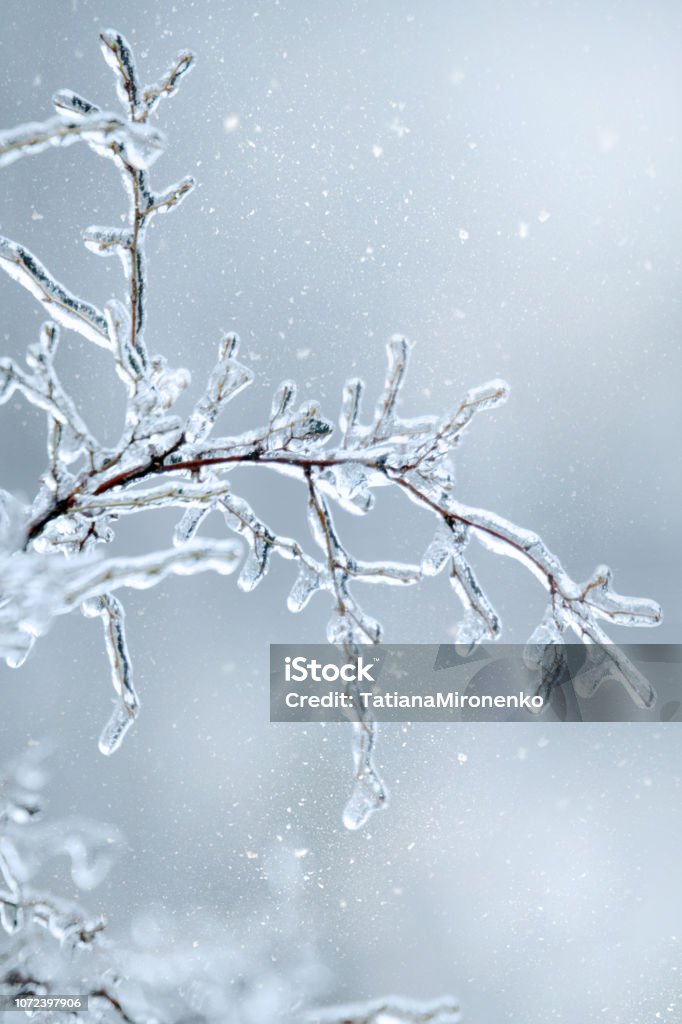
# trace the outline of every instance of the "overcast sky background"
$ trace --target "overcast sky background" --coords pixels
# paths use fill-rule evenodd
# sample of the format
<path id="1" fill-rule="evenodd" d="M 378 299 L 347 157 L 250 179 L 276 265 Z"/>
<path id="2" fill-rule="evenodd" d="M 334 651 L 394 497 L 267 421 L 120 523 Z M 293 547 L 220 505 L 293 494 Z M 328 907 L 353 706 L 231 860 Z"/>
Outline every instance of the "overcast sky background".
<path id="1" fill-rule="evenodd" d="M 667 617 L 655 634 L 612 634 L 623 641 L 679 642 L 680 632 L 680 78 L 681 9 L 674 2 L 349 2 L 344 4 L 7 1 L 0 36 L 0 119 L 5 126 L 50 115 L 50 95 L 66 85 L 108 108 L 116 103 L 110 72 L 98 53 L 97 32 L 112 23 L 132 41 L 144 75 L 154 79 L 182 46 L 197 52 L 197 68 L 159 115 L 170 146 L 151 172 L 158 188 L 191 172 L 201 183 L 196 195 L 150 231 L 149 346 L 191 369 L 198 387 L 211 369 L 221 331 L 237 329 L 258 383 L 235 402 L 224 424 L 231 430 L 262 420 L 275 385 L 291 376 L 333 416 L 345 376 L 364 375 L 370 395 L 382 385 L 386 338 L 401 331 L 417 342 L 404 410 L 416 413 L 452 408 L 466 388 L 501 375 L 513 386 L 508 405 L 478 421 L 458 455 L 460 496 L 537 530 L 579 580 L 603 560 L 614 568 L 618 590 L 659 599 Z M 267 643 L 320 640 L 328 612 L 322 597 L 296 620 L 284 607 L 293 568 L 279 563 L 254 595 L 238 593 L 233 579 L 178 579 L 126 601 L 143 714 L 118 755 L 106 762 L 95 744 L 110 705 L 108 671 L 96 622 L 74 619 L 58 623 L 19 673 L 1 668 L 0 747 L 14 753 L 30 735 L 55 739 L 53 808 L 109 819 L 128 835 L 130 853 L 95 900 L 119 928 L 148 906 L 168 906 L 190 931 L 206 905 L 236 934 L 245 911 L 264 921 L 277 897 L 262 883 L 262 866 L 280 835 L 307 854 L 299 909 L 301 942 L 315 935 L 330 973 L 329 999 L 356 1000 L 398 990 L 417 997 L 456 992 L 471 1024 L 680 1021 L 680 726 L 384 727 L 380 760 L 393 794 L 392 806 L 359 835 L 343 833 L 339 821 L 351 774 L 346 727 L 268 725 Z M 91 223 L 116 223 L 126 204 L 113 166 L 78 146 L 20 161 L 1 172 L 0 231 L 34 250 L 65 284 L 100 305 L 121 290 L 119 266 L 86 252 L 79 232 Z M 366 595 L 393 642 L 444 641 L 459 612 L 445 580 L 414 589 Z M 431 521 L 383 492 L 371 517 L 338 521 L 358 556 L 416 559 L 430 541 Z M 59 367 L 95 428 L 113 441 L 120 426 L 122 396 L 105 355 L 72 335 L 64 339 Z M 44 466 L 43 416 L 15 401 L 0 410 L 0 484 L 28 499 Z M 476 565 L 512 641 L 524 641 L 542 613 L 543 595 L 521 568 L 483 554 Z M 306 536 L 302 495 L 292 481 L 246 473 L 238 486 L 264 518 L 287 535 Z M 42 318 L 30 295 L 1 278 L 2 352 L 20 357 Z M 174 521 L 162 515 L 122 527 L 120 551 L 166 546 Z"/>

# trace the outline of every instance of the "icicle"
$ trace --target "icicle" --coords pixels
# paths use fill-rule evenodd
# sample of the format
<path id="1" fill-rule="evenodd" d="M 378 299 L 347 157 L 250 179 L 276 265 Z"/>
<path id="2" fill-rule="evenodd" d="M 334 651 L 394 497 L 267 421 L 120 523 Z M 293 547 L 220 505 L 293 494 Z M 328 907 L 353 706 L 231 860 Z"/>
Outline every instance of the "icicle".
<path id="1" fill-rule="evenodd" d="M 450 557 L 451 548 L 448 528 L 441 528 L 437 533 L 424 554 L 421 564 L 421 571 L 426 576 L 436 576 L 447 565 Z"/>
<path id="2" fill-rule="evenodd" d="M 347 448 L 354 442 L 355 438 L 361 400 L 364 388 L 364 382 L 360 379 L 356 378 L 348 381 L 343 389 L 341 411 L 339 417 L 339 422 L 342 438 L 342 447 Z"/>
<path id="3" fill-rule="evenodd" d="M 119 749 L 127 732 L 134 722 L 134 718 L 130 711 L 124 704 L 116 703 L 108 721 L 100 734 L 98 746 L 101 753 L 106 756 L 110 756 Z"/>
<path id="4" fill-rule="evenodd" d="M 640 708 L 647 709 L 653 706 L 656 698 L 655 692 L 650 683 L 617 646 L 611 644 L 605 636 L 603 642 L 593 642 L 586 645 L 586 663 L 581 668 L 575 680 L 576 689 L 583 697 L 590 698 L 605 681 L 612 679 L 621 684 Z"/>
<path id="5" fill-rule="evenodd" d="M 540 623 L 532 633 L 524 648 L 524 660 L 529 667 L 540 665 L 543 661 L 545 649 L 550 645 L 563 645 L 563 636 L 554 616 L 553 610 L 550 605 L 546 610 Z"/>
<path id="6" fill-rule="evenodd" d="M 353 723 L 352 751 L 356 774 L 356 778 L 352 792 L 343 814 L 343 824 L 349 830 L 354 831 L 360 829 L 375 811 L 388 806 L 388 794 L 383 782 L 374 765 L 373 755 L 378 729 L 376 723 L 364 721 Z"/>
<path id="7" fill-rule="evenodd" d="M 119 701 L 101 735 L 99 745 L 101 752 L 107 755 L 111 754 L 120 746 L 125 734 L 139 712 L 139 701 L 133 683 L 132 666 L 129 655 L 125 633 L 125 614 L 122 604 L 111 593 L 104 593 L 97 599 L 84 602 L 83 607 L 84 614 L 91 616 L 99 616 L 102 620 L 105 637 L 105 643 L 110 664 L 112 685 L 119 697 Z"/>
<path id="8" fill-rule="evenodd" d="M 440 573 L 447 564 L 453 554 L 462 552 L 466 546 L 468 538 L 468 530 L 466 526 L 456 523 L 450 526 L 440 522 L 433 539 L 422 558 L 421 569 L 424 576 L 434 576 Z"/>
<path id="9" fill-rule="evenodd" d="M 358 463 L 341 463 L 329 469 L 318 477 L 319 486 L 328 493 L 347 511 L 355 515 L 363 515 L 370 511 L 374 504 L 374 497 L 369 486 L 369 475 L 366 469 Z"/>
<path id="10" fill-rule="evenodd" d="M 9 648 L 5 648 L 4 653 L 5 662 L 9 668 L 16 669 L 22 667 L 32 650 L 36 640 L 36 635 L 26 629 L 19 628 L 13 636 L 9 644 Z"/>
<path id="11" fill-rule="evenodd" d="M 242 591 L 249 592 L 255 589 L 267 573 L 269 568 L 272 549 L 272 542 L 274 538 L 270 535 L 253 537 L 252 543 L 238 580 L 238 585 Z"/>
<path id="12" fill-rule="evenodd" d="M 499 635 L 501 626 L 498 616 L 480 587 L 471 567 L 457 551 L 452 551 L 451 556 L 451 583 L 465 609 L 465 614 L 461 622 L 455 628 L 455 644 L 469 651 L 478 643 L 482 642 L 485 638 L 494 639 Z"/>
<path id="13" fill-rule="evenodd" d="M 304 609 L 314 594 L 321 589 L 321 581 L 319 572 L 315 571 L 305 564 L 301 564 L 298 576 L 291 590 L 287 600 L 288 609 L 293 613 L 298 613 Z"/>
<path id="14" fill-rule="evenodd" d="M 326 632 L 327 640 L 330 644 L 341 645 L 371 644 L 378 643 L 381 639 L 382 632 L 380 624 L 361 610 L 357 604 L 348 599 L 349 606 L 343 613 L 335 611 L 329 619 Z"/>
<path id="15" fill-rule="evenodd" d="M 0 924 L 7 934 L 12 935 L 19 931 L 23 927 L 24 921 L 24 913 L 22 907 L 18 904 L 8 900 L 4 900 L 0 893 Z"/>
<path id="16" fill-rule="evenodd" d="M 563 636 L 554 614 L 553 608 L 549 606 L 546 610 L 540 623 L 531 635 L 524 648 L 523 656 L 525 663 L 529 668 L 540 672 L 540 680 L 536 692 L 546 704 L 553 689 L 565 673 L 567 668 L 566 654 Z"/>
<path id="17" fill-rule="evenodd" d="M 174 532 L 173 541 L 176 546 L 185 544 L 194 538 L 201 524 L 212 510 L 213 505 L 206 505 L 199 507 L 191 507 L 187 509 L 176 526 Z"/>
<path id="18" fill-rule="evenodd" d="M 490 634 L 482 617 L 470 608 L 465 611 L 463 618 L 457 623 L 452 632 L 455 648 L 460 656 L 465 657 L 469 655 L 477 645 L 483 642 Z"/>

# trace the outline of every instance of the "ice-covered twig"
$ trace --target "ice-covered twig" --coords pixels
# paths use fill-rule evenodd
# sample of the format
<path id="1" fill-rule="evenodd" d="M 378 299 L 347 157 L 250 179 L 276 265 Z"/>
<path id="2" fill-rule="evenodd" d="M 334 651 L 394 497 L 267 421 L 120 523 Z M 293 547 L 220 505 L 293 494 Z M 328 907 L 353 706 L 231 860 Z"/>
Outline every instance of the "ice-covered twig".
<path id="1" fill-rule="evenodd" d="M 252 382 L 253 376 L 249 370 L 236 360 L 239 340 L 236 334 L 228 334 L 221 343 L 217 362 L 208 381 L 206 388 L 189 418 L 185 431 L 185 439 L 191 444 L 201 441 L 211 432 L 216 420 L 227 403 Z"/>
<path id="2" fill-rule="evenodd" d="M 26 155 L 37 154 L 53 146 L 64 146 L 80 140 L 84 141 L 98 152 L 106 149 L 125 148 L 127 155 L 135 167 L 142 169 L 151 165 L 163 150 L 163 139 L 158 131 L 145 125 L 135 125 L 127 123 L 120 118 L 90 105 L 75 94 L 58 93 L 55 98 L 55 104 L 61 115 L 40 123 L 25 124 L 15 129 L 0 133 L 0 167 L 5 166 Z"/>
<path id="3" fill-rule="evenodd" d="M 115 73 L 118 96 L 123 105 L 129 106 L 131 120 L 137 120 L 139 108 L 139 85 L 134 57 L 130 46 L 125 38 L 115 30 L 109 29 L 101 33 L 100 37 L 102 53 L 107 63 Z"/>
<path id="4" fill-rule="evenodd" d="M 411 585 L 446 570 L 463 610 L 454 638 L 462 651 L 500 634 L 500 620 L 473 568 L 469 550 L 477 543 L 520 562 L 547 590 L 549 605 L 527 648 L 527 659 L 541 669 L 540 687 L 547 693 L 559 675 L 565 631 L 573 631 L 589 648 L 592 668 L 582 683 L 591 694 L 608 674 L 616 677 L 639 705 L 649 707 L 655 698 L 650 686 L 609 640 L 603 625 L 655 626 L 662 618 L 655 601 L 620 596 L 613 589 L 611 571 L 601 565 L 585 584 L 574 581 L 541 538 L 498 515 L 463 503 L 455 490 L 452 456 L 477 413 L 498 408 L 508 398 L 508 384 L 498 379 L 472 389 L 443 416 L 403 417 L 401 405 L 412 345 L 398 334 L 388 342 L 386 381 L 368 422 L 363 422 L 361 402 L 365 386 L 359 378 L 348 381 L 342 394 L 339 437 L 316 401 L 297 402 L 295 383 L 285 380 L 275 392 L 267 421 L 231 437 L 216 433 L 222 412 L 254 378 L 238 357 L 239 338 L 230 332 L 220 343 L 215 367 L 187 417 L 175 414 L 175 402 L 191 380 L 187 370 L 169 368 L 163 356 L 149 351 L 144 335 L 147 312 L 146 232 L 154 214 L 176 210 L 193 189 L 191 177 L 156 192 L 148 170 L 164 141 L 146 122 L 163 97 L 172 95 L 192 64 L 192 55 L 182 52 L 158 85 L 142 88 L 130 44 L 110 29 L 101 35 L 102 49 L 115 74 L 123 116 L 110 115 L 74 92 L 60 91 L 54 98 L 60 117 L 0 135 L 0 163 L 79 138 L 115 164 L 130 200 L 125 225 L 88 227 L 84 233 L 87 247 L 99 256 L 119 255 L 126 274 L 125 293 L 101 309 L 69 292 L 21 244 L 0 240 L 0 266 L 32 292 L 52 318 L 105 349 L 125 387 L 127 406 L 119 440 L 113 449 L 104 449 L 90 433 L 54 369 L 57 329 L 50 322 L 28 354 L 28 372 L 7 359 L 0 361 L 0 403 L 16 392 L 47 411 L 49 466 L 37 496 L 27 510 L 0 493 L 0 653 L 17 666 L 55 617 L 82 605 L 102 618 L 118 702 L 101 744 L 106 753 L 115 748 L 138 711 L 117 588 L 150 586 L 169 572 L 232 571 L 239 565 L 238 542 L 202 539 L 216 511 L 247 552 L 239 576 L 239 588 L 249 592 L 265 578 L 274 554 L 293 562 L 297 573 L 287 600 L 291 611 L 298 612 L 319 592 L 332 599 L 326 638 L 353 659 L 360 645 L 380 642 L 381 626 L 360 607 L 355 591 L 359 584 Z M 388 485 L 433 517 L 434 537 L 423 557 L 404 563 L 358 560 L 349 550 L 334 519 L 336 506 L 359 517 L 373 510 L 375 490 Z M 231 471 L 248 468 L 293 476 L 303 484 L 309 526 L 317 550 L 311 555 L 298 539 L 279 535 L 270 510 L 265 519 L 236 492 Z M 95 559 L 96 549 L 112 539 L 117 518 L 162 508 L 182 509 L 172 549 L 132 559 Z M 376 725 L 367 717 L 353 726 L 355 784 L 344 820 L 355 828 L 388 799 L 375 763 Z"/>
<path id="5" fill-rule="evenodd" d="M 8 400 L 15 390 L 20 391 L 29 402 L 45 410 L 48 415 L 48 452 L 50 464 L 50 479 L 53 490 L 57 491 L 63 478 L 65 464 L 73 460 L 80 451 L 87 452 L 92 466 L 99 446 L 85 424 L 72 401 L 62 386 L 54 366 L 54 360 L 59 340 L 59 328 L 55 323 L 47 322 L 42 326 L 39 342 L 27 350 L 27 363 L 33 374 L 28 374 L 9 359 L 0 359 L 0 404 Z"/>
<path id="6" fill-rule="evenodd" d="M 83 612 L 90 617 L 99 616 L 103 623 L 106 647 L 111 669 L 112 683 L 119 698 L 109 721 L 105 726 L 99 741 L 100 752 L 108 755 L 114 752 L 120 745 L 125 734 L 138 714 L 139 702 L 133 683 L 132 666 L 128 650 L 124 625 L 125 614 L 121 602 L 110 593 L 106 592 L 100 596 L 83 604 Z"/>
<path id="7" fill-rule="evenodd" d="M 143 97 L 145 109 L 145 116 L 154 111 L 162 99 L 171 97 L 177 90 L 182 77 L 190 71 L 194 64 L 194 55 L 188 51 L 181 51 L 160 81 L 156 84 L 147 86 L 144 90 Z"/>
<path id="8" fill-rule="evenodd" d="M 462 1020 L 458 1003 L 450 997 L 445 997 L 424 1003 L 395 997 L 367 1003 L 353 1004 L 322 1009 L 309 1014 L 307 1018 L 307 1024 L 390 1024 L 448 1024 L 459 1024 Z"/>
<path id="9" fill-rule="evenodd" d="M 161 551 L 148 555 L 126 558 L 112 558 L 94 564 L 78 573 L 64 590 L 63 599 L 64 612 L 70 611 L 82 602 L 119 588 L 147 589 L 156 585 L 170 574 L 191 575 L 198 572 L 211 571 L 224 575 L 234 572 L 239 562 L 240 551 L 237 544 L 228 540 L 217 541 L 199 540 L 187 544 L 179 548 Z"/>
<path id="10" fill-rule="evenodd" d="M 46 311 L 64 326 L 71 328 L 101 347 L 112 348 L 107 333 L 107 325 L 105 317 L 96 307 L 72 294 L 54 278 L 33 254 L 19 244 L 0 236 L 0 264 L 7 274 L 23 286 L 39 301 Z"/>

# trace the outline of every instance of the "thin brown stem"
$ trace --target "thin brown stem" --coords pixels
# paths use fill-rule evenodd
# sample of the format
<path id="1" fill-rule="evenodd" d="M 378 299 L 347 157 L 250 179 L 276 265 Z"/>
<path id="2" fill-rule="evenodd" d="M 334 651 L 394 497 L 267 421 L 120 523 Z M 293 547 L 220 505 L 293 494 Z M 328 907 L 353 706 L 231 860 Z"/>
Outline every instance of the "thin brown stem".
<path id="1" fill-rule="evenodd" d="M 141 201 L 141 172 L 127 164 L 127 169 L 131 176 L 132 186 L 132 203 L 131 220 L 132 232 L 130 248 L 130 340 L 132 349 L 136 349 L 138 344 L 138 332 L 140 327 L 138 310 L 140 301 L 140 276 L 141 262 L 143 258 L 140 246 L 140 233 L 143 226 L 144 216 Z"/>

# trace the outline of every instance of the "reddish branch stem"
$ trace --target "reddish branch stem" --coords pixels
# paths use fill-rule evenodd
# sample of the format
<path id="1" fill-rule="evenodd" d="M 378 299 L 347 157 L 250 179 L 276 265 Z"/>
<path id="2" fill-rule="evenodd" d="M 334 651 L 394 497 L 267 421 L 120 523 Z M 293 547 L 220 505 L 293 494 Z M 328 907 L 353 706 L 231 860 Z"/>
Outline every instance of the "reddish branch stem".
<path id="1" fill-rule="evenodd" d="M 314 458 L 283 455 L 277 456 L 258 450 L 251 453 L 228 456 L 205 457 L 168 464 L 166 460 L 171 453 L 179 447 L 180 441 L 163 458 L 121 472 L 103 481 L 90 493 L 96 497 L 118 488 L 137 482 L 147 476 L 179 471 L 196 472 L 203 468 L 230 464 L 276 466 L 286 465 L 299 470 L 309 479 L 310 470 L 329 468 L 346 461 L 332 456 Z M 440 516 L 447 525 L 457 522 L 484 532 L 522 554 L 545 576 L 550 594 L 566 598 L 558 589 L 554 576 L 547 573 L 546 568 L 518 543 L 491 527 L 479 524 L 460 514 L 455 514 L 430 498 L 411 483 L 404 475 L 396 476 L 390 475 L 390 480 Z M 48 523 L 77 506 L 79 491 L 74 491 L 71 495 L 59 502 L 40 519 L 30 525 L 27 535 L 27 544 L 36 539 Z M 387 475 L 385 467 L 378 459 L 369 459 L 362 464 Z M 402 468 L 403 475 L 414 467 L 408 466 Z"/>

